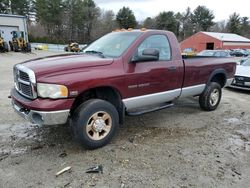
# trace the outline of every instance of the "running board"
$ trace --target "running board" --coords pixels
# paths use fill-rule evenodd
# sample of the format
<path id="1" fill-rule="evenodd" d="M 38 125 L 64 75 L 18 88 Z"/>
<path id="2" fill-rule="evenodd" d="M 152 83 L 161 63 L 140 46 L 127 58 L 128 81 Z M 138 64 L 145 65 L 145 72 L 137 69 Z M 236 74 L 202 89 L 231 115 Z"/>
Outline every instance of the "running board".
<path id="1" fill-rule="evenodd" d="M 127 112 L 125 113 L 130 116 L 135 116 L 144 114 L 160 110 L 174 106 L 174 104 L 172 103 L 165 103 L 163 104 L 155 107 L 155 106 L 146 107 L 137 109 Z"/>

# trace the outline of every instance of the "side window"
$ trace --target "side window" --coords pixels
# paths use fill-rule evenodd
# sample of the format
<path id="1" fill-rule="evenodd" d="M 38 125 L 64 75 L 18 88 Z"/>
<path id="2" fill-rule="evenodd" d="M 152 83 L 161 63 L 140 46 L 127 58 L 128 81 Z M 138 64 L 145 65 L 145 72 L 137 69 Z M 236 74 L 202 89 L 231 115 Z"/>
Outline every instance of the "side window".
<path id="1" fill-rule="evenodd" d="M 143 50 L 146 49 L 155 49 L 159 50 L 160 54 L 159 55 L 159 60 L 170 60 L 171 58 L 171 54 L 170 45 L 168 40 L 166 36 L 162 35 L 153 35 L 147 38 L 142 42 L 138 48 L 138 55 L 141 55 Z"/>

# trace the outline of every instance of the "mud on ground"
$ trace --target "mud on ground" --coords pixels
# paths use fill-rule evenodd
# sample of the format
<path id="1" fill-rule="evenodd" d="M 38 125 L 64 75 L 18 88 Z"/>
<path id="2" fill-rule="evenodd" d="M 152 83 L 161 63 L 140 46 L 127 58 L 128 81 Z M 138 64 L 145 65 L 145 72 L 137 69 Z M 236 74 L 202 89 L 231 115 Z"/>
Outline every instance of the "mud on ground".
<path id="1" fill-rule="evenodd" d="M 10 101 L 7 97 L 13 84 L 12 73 L 12 66 L 20 61 L 50 54 L 49 52 L 35 52 L 31 54 L 14 53 L 0 54 L 0 187 L 10 188 L 15 187 L 117 187 L 218 187 L 249 187 L 250 175 L 250 93 L 237 90 L 224 89 L 221 104 L 217 110 L 212 112 L 201 111 L 198 105 L 197 98 L 182 99 L 172 108 L 136 117 L 126 117 L 126 122 L 109 145 L 97 150 L 89 151 L 82 148 L 72 137 L 69 126 L 43 126 L 31 125 L 17 116 L 11 108 Z M 86 169 L 99 164 L 103 164 L 103 174 L 85 174 Z M 54 174 L 67 166 L 71 166 L 71 170 L 57 177 Z"/>

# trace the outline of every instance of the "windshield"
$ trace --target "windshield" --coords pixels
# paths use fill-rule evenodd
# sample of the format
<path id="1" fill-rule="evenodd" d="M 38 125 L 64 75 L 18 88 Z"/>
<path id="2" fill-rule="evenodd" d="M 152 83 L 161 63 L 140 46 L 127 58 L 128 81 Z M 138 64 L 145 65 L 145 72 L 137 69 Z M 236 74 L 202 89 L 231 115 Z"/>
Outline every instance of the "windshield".
<path id="1" fill-rule="evenodd" d="M 113 32 L 102 37 L 91 44 L 86 48 L 84 50 L 85 53 L 91 52 L 95 52 L 101 54 L 106 57 L 118 57 L 122 55 L 125 51 L 135 40 L 141 33 L 139 32 Z"/>
<path id="2" fill-rule="evenodd" d="M 13 34 L 14 38 L 19 38 L 24 37 L 23 34 L 23 32 L 15 31 L 13 31 Z"/>
<path id="3" fill-rule="evenodd" d="M 245 66 L 250 66 L 250 58 L 249 58 L 245 60 L 242 65 Z"/>

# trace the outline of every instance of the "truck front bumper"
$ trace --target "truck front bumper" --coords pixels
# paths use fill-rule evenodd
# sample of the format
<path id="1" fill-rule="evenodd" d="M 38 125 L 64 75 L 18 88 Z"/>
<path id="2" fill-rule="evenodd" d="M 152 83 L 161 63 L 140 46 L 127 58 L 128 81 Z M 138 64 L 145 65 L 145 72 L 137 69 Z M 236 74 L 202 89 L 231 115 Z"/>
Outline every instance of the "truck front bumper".
<path id="1" fill-rule="evenodd" d="M 14 88 L 11 92 L 11 101 L 13 108 L 18 115 L 19 115 L 30 122 L 34 124 L 45 125 L 50 125 L 65 124 L 70 114 L 70 109 L 47 110 L 47 109 L 44 105 L 43 108 L 44 110 L 41 109 L 42 104 L 46 103 L 46 100 L 42 101 L 44 100 L 38 99 L 41 101 L 29 100 L 27 99 L 22 97 Z M 58 101 L 54 100 L 50 100 L 51 105 L 56 109 L 55 102 L 58 106 Z M 60 104 L 64 102 L 67 104 L 69 102 L 65 101 L 61 101 Z M 37 108 L 40 107 L 39 109 L 35 109 L 33 108 Z"/>
<path id="2" fill-rule="evenodd" d="M 234 79 L 235 78 L 231 78 L 227 79 L 225 86 L 225 87 L 229 87 L 232 83 Z"/>
<path id="3" fill-rule="evenodd" d="M 69 111 L 71 110 L 52 111 L 47 111 L 49 112 L 43 111 L 39 111 L 29 110 L 19 106 L 12 100 L 12 105 L 16 113 L 25 119 L 34 124 L 47 125 L 65 124 L 67 121 L 69 115 Z"/>

